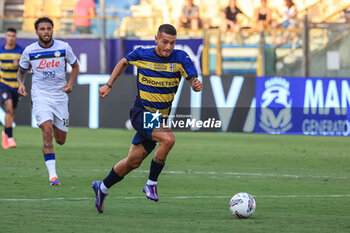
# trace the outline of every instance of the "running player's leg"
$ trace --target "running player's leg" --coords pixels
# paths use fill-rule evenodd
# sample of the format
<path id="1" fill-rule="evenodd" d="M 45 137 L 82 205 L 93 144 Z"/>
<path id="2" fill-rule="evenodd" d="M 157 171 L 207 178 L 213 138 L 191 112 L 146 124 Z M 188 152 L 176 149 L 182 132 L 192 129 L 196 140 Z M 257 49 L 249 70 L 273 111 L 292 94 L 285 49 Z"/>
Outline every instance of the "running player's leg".
<path id="1" fill-rule="evenodd" d="M 109 175 L 103 180 L 101 189 L 105 193 L 106 193 L 108 189 L 116 183 L 123 179 L 123 177 L 127 175 L 128 173 L 137 168 L 141 165 L 143 160 L 147 157 L 148 153 L 147 152 L 142 144 L 138 144 L 136 145 L 132 144 L 131 146 L 127 157 L 119 161 L 112 169 Z"/>
<path id="2" fill-rule="evenodd" d="M 158 201 L 159 199 L 157 191 L 157 184 L 158 178 L 163 168 L 164 168 L 166 159 L 169 152 L 172 148 L 175 143 L 175 137 L 171 130 L 167 128 L 163 128 L 159 129 L 154 129 L 152 132 L 152 140 L 159 143 L 158 149 L 156 150 L 155 155 L 151 162 L 150 169 L 149 177 L 147 182 L 143 189 L 146 194 L 147 198 L 154 201 Z"/>
<path id="3" fill-rule="evenodd" d="M 8 98 L 4 101 L 5 119 L 4 130 L 2 133 L 2 147 L 5 149 L 11 148 L 10 147 L 8 142 L 10 140 L 8 139 L 13 137 L 12 132 L 12 128 L 13 118 L 11 117 L 13 114 L 13 108 L 12 99 Z"/>
<path id="4" fill-rule="evenodd" d="M 110 172 L 107 176 L 103 181 L 97 181 L 93 182 L 93 187 L 95 194 L 95 205 L 99 213 L 103 213 L 104 209 L 104 200 L 107 194 L 108 189 L 118 182 L 122 180 L 129 172 L 137 168 L 141 165 L 143 160 L 147 157 L 148 153 L 147 152 L 142 144 L 138 144 L 136 145 L 132 144 L 127 157 L 121 160 L 112 168 Z"/>
<path id="5" fill-rule="evenodd" d="M 14 109 L 17 103 L 18 99 L 12 99 L 16 97 L 17 96 L 13 96 L 13 92 L 10 91 L 7 87 L 1 86 L 0 87 L 0 97 L 2 104 L 3 102 L 5 113 L 5 119 L 4 130 L 2 133 L 2 146 L 5 150 L 6 149 L 17 146 L 13 138 L 13 132 L 12 125 L 14 121 Z"/>
<path id="6" fill-rule="evenodd" d="M 138 144 L 138 145 L 131 144 L 131 146 L 127 157 L 118 162 L 114 167 L 114 171 L 122 177 L 126 175 L 133 170 L 137 168 L 141 165 L 143 160 L 147 157 L 148 153 L 147 152 L 142 144 Z"/>
<path id="7" fill-rule="evenodd" d="M 12 99 L 9 99 L 5 101 L 5 129 L 7 128 L 11 128 L 12 131 L 12 125 L 14 120 L 14 111 L 15 111 L 13 107 L 13 103 Z M 11 131 L 11 135 L 7 134 L 10 137 L 12 137 L 12 133 Z"/>
<path id="8" fill-rule="evenodd" d="M 53 111 L 54 116 L 52 124 L 53 122 L 54 137 L 57 144 L 61 145 L 65 144 L 68 130 L 69 119 L 68 102 L 66 101 L 62 101 L 58 107 L 57 105 Z"/>
<path id="9" fill-rule="evenodd" d="M 8 148 L 11 148 L 16 147 L 16 143 L 13 136 L 13 130 L 12 126 L 14 121 L 15 111 L 19 98 L 18 94 L 14 92 L 11 91 L 8 99 L 5 102 L 5 109 L 6 113 L 5 118 L 5 133 L 8 137 Z"/>
<path id="10" fill-rule="evenodd" d="M 53 120 L 48 121 L 49 123 L 44 122 L 40 127 L 41 127 L 43 132 L 44 148 L 46 144 L 46 148 L 45 152 L 43 148 L 43 151 L 45 160 L 49 173 L 50 185 L 58 185 L 60 184 L 56 171 L 56 162 L 54 150 L 53 145 L 53 138 L 54 138 L 57 144 L 63 145 L 65 142 L 68 128 L 67 127 L 66 121 L 62 120 L 55 115 L 51 113 L 51 118 L 52 116 Z"/>
<path id="11" fill-rule="evenodd" d="M 165 163 L 165 161 L 170 150 L 171 150 L 175 143 L 175 137 L 172 131 L 168 128 L 163 128 L 163 127 L 160 129 L 154 129 L 152 133 L 152 140 L 158 142 L 159 146 L 155 153 L 153 160 L 157 162 L 158 163 Z"/>
<path id="12" fill-rule="evenodd" d="M 54 137 L 57 144 L 62 145 L 64 144 L 66 140 L 67 132 L 64 131 L 58 128 L 54 125 L 53 126 Z"/>
<path id="13" fill-rule="evenodd" d="M 46 121 L 40 125 L 40 128 L 42 132 L 43 140 L 43 146 L 42 150 L 44 155 L 54 153 L 53 140 L 53 127 L 52 122 L 53 121 L 50 120 Z"/>
<path id="14" fill-rule="evenodd" d="M 41 124 L 40 123 L 41 132 L 42 130 L 43 142 L 43 147 L 42 149 L 45 161 L 49 174 L 50 185 L 59 185 L 60 183 L 58 180 L 56 170 L 56 162 L 54 149 L 53 142 L 54 132 L 52 122 L 53 121 L 49 120 Z"/>

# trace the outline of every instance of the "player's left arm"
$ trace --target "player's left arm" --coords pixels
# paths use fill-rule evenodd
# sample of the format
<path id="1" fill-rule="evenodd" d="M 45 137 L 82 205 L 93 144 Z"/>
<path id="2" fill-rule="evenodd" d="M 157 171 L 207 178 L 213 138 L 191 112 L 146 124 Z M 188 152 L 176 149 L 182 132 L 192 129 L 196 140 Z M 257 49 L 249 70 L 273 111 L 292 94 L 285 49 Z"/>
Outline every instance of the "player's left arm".
<path id="1" fill-rule="evenodd" d="M 72 90 L 73 86 L 76 81 L 79 74 L 79 64 L 77 59 L 71 47 L 67 42 L 66 45 L 66 59 L 67 63 L 71 64 L 72 68 L 72 69 L 69 80 L 63 88 L 63 92 L 68 93 L 70 93 Z"/>
<path id="2" fill-rule="evenodd" d="M 18 91 L 17 91 L 19 95 L 23 96 L 27 96 L 26 88 L 24 84 L 25 80 L 25 73 L 32 68 L 27 50 L 26 48 L 23 52 L 19 62 L 19 66 L 17 74 L 17 80 L 19 84 Z"/>
<path id="3" fill-rule="evenodd" d="M 180 60 L 183 68 L 180 70 L 182 76 L 185 77 L 188 82 L 189 80 L 190 85 L 193 90 L 193 91 L 198 92 L 202 90 L 203 86 L 202 82 L 197 78 L 198 75 L 193 63 L 188 54 L 184 52 L 181 52 L 180 55 Z"/>
<path id="4" fill-rule="evenodd" d="M 26 96 L 28 95 L 26 91 L 26 89 L 24 84 L 25 80 L 25 76 L 26 70 L 25 70 L 21 68 L 20 67 L 17 73 L 17 78 L 19 85 L 18 90 L 18 94 L 22 96 Z"/>
<path id="5" fill-rule="evenodd" d="M 201 81 L 198 79 L 196 78 L 198 77 L 193 77 L 188 80 L 192 88 L 195 92 L 198 92 L 202 90 L 203 89 L 203 85 Z"/>
<path id="6" fill-rule="evenodd" d="M 76 62 L 72 65 L 72 70 L 70 74 L 70 78 L 68 82 L 67 82 L 63 88 L 63 92 L 70 93 L 72 90 L 73 86 L 76 81 L 79 74 L 79 64 L 80 63 Z"/>

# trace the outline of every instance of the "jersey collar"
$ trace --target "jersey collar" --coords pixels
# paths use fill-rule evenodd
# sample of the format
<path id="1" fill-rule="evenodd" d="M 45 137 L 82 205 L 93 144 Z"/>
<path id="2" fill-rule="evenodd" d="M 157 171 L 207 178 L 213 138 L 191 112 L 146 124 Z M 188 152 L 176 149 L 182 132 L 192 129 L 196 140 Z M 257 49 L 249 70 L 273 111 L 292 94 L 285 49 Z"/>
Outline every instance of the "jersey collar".
<path id="1" fill-rule="evenodd" d="M 51 48 L 54 44 L 55 40 L 54 42 L 54 38 L 53 41 L 50 47 L 46 47 L 48 48 L 42 46 L 39 42 L 40 41 L 37 42 L 40 47 L 44 49 L 46 49 Z"/>

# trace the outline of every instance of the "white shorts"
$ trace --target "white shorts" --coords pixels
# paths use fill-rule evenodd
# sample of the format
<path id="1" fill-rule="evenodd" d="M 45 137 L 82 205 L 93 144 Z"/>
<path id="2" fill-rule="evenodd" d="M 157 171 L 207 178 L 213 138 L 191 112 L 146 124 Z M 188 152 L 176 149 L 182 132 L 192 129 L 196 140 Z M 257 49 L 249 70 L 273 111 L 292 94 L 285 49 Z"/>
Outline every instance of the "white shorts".
<path id="1" fill-rule="evenodd" d="M 43 123 L 50 120 L 52 121 L 52 124 L 62 131 L 67 132 L 68 130 L 69 118 L 69 114 L 68 101 L 53 101 L 43 100 L 37 98 L 32 100 L 33 103 L 32 112 L 35 117 L 36 120 L 39 127 Z"/>

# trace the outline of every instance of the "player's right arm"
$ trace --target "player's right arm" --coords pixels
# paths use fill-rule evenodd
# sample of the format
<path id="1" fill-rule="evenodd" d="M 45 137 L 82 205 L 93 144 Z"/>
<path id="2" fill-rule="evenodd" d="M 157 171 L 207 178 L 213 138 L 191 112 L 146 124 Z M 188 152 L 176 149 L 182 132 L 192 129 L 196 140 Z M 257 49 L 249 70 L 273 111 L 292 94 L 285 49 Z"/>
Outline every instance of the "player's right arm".
<path id="1" fill-rule="evenodd" d="M 103 98 L 107 96 L 111 90 L 111 88 L 116 79 L 123 73 L 124 73 L 128 65 L 128 62 L 126 58 L 125 57 L 121 59 L 115 67 L 107 83 L 103 86 L 99 88 L 99 94 L 101 98 Z"/>
<path id="2" fill-rule="evenodd" d="M 25 76 L 26 70 L 24 70 L 20 68 L 19 69 L 17 73 L 17 79 L 19 83 L 18 94 L 22 96 L 27 96 L 27 94 L 26 89 L 24 84 L 25 78 Z"/>
<path id="3" fill-rule="evenodd" d="M 27 70 L 31 67 L 30 62 L 28 51 L 27 47 L 23 52 L 21 57 L 19 61 L 19 68 L 17 74 L 17 80 L 19 84 L 18 93 L 19 95 L 23 96 L 27 96 L 27 94 L 26 89 L 24 84 L 25 78 L 25 74 Z"/>

